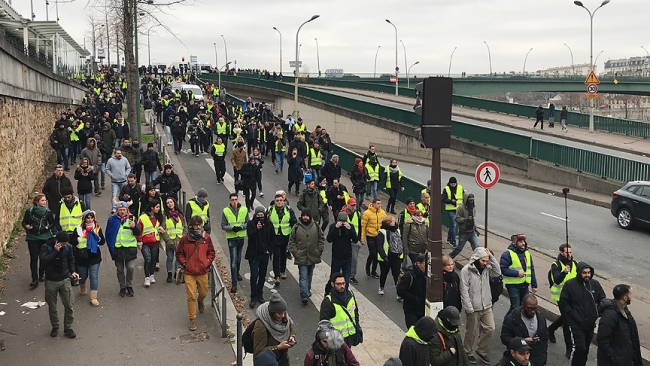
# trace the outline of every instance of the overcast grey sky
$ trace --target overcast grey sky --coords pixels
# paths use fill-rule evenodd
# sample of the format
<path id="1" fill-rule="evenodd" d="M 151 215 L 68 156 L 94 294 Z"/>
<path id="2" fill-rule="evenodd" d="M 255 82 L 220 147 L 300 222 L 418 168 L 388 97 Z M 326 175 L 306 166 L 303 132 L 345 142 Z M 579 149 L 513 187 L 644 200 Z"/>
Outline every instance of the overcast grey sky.
<path id="1" fill-rule="evenodd" d="M 318 13 L 320 18 L 304 26 L 300 33 L 301 59 L 312 72 L 317 72 L 316 41 L 318 37 L 321 70 L 337 68 L 349 73 L 373 73 L 375 53 L 378 45 L 377 73 L 391 73 L 395 66 L 395 29 L 384 20 L 389 18 L 398 28 L 398 37 L 406 46 L 408 64 L 421 63 L 411 68 L 411 74 L 446 74 L 454 47 L 458 47 L 453 57 L 452 73 L 487 73 L 489 69 L 487 42 L 491 51 L 493 72 L 521 72 L 526 54 L 532 48 L 526 64 L 527 71 L 571 64 L 571 55 L 564 42 L 572 48 L 575 64 L 589 62 L 589 14 L 570 0 L 422 0 L 332 0 L 326 1 L 304 0 L 244 0 L 234 1 L 199 0 L 192 6 L 178 6 L 169 11 L 174 16 L 161 14 L 157 16 L 174 31 L 183 44 L 161 29 L 151 33 L 151 62 L 169 63 L 194 54 L 201 61 L 216 62 L 213 42 L 217 42 L 219 63 L 225 64 L 223 33 L 228 47 L 228 61 L 237 60 L 237 67 L 265 68 L 272 71 L 279 71 L 279 34 L 271 28 L 276 27 L 282 32 L 283 73 L 289 73 L 289 60 L 295 59 L 295 38 L 298 25 Z M 605 60 L 646 55 L 642 45 L 650 50 L 650 29 L 647 22 L 650 11 L 650 0 L 612 0 L 609 4 L 598 10 L 594 18 L 594 58 L 602 50 L 598 63 L 600 71 Z M 60 23 L 81 45 L 88 30 L 86 0 L 77 0 L 71 3 L 59 4 Z M 13 7 L 26 18 L 30 12 L 29 0 L 13 0 Z M 45 0 L 34 0 L 36 20 L 45 20 Z M 140 38 L 140 65 L 147 62 L 146 36 Z M 403 46 L 398 43 L 398 63 L 403 73 L 405 64 Z M 593 11 L 603 0 L 583 0 L 584 5 Z M 50 0 L 50 19 L 54 19 L 54 0 Z M 91 48 L 88 38 L 85 45 Z"/>

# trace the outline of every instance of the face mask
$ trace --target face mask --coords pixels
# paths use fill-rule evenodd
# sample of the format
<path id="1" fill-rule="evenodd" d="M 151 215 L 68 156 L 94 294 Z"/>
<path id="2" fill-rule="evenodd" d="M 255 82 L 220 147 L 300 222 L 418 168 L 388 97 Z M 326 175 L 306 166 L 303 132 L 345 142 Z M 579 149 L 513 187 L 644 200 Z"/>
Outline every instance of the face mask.
<path id="1" fill-rule="evenodd" d="M 193 237 L 198 237 L 202 236 L 203 232 L 201 229 L 190 229 L 189 232 Z"/>

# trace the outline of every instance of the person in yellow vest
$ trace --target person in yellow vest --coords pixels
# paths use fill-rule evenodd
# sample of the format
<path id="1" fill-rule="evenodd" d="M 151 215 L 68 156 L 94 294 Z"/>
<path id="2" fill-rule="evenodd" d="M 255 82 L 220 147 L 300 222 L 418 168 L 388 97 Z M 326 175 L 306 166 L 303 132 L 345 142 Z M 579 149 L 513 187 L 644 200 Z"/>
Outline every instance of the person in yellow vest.
<path id="1" fill-rule="evenodd" d="M 69 236 L 70 243 L 74 246 L 73 252 L 75 259 L 76 272 L 79 274 L 80 292 L 82 296 L 87 294 L 86 280 L 90 279 L 90 303 L 94 306 L 100 305 L 97 299 L 98 287 L 98 278 L 99 268 L 102 261 L 100 246 L 105 244 L 105 239 L 104 234 L 96 220 L 96 214 L 93 210 L 88 210 L 83 213 L 82 222 Z"/>
<path id="2" fill-rule="evenodd" d="M 293 125 L 293 131 L 294 135 L 298 135 L 299 134 L 304 135 L 306 131 L 306 126 L 303 122 L 302 118 L 298 118 L 297 122 Z"/>
<path id="3" fill-rule="evenodd" d="M 357 327 L 360 327 L 358 306 L 353 292 L 349 290 L 344 274 L 340 272 L 335 272 L 330 277 L 330 281 L 331 289 L 321 302 L 320 309 L 319 320 L 329 320 L 332 324 L 333 328 L 340 332 L 345 342 L 349 346 L 355 346 L 359 344 L 357 337 Z"/>
<path id="4" fill-rule="evenodd" d="M 358 261 L 358 254 L 361 247 L 361 234 L 362 230 L 361 225 L 361 212 L 357 208 L 357 203 L 355 198 L 349 198 L 347 201 L 347 205 L 342 208 L 340 212 L 345 212 L 348 217 L 347 222 L 354 227 L 355 232 L 356 232 L 359 239 L 356 243 L 352 243 L 352 257 L 350 275 L 350 283 L 356 285 L 360 284 L 359 283 L 356 278 L 357 267 Z"/>
<path id="5" fill-rule="evenodd" d="M 286 202 L 286 194 L 282 191 L 277 191 L 274 200 L 274 205 L 270 206 L 267 211 L 267 215 L 273 226 L 271 233 L 271 243 L 273 264 L 273 270 L 275 278 L 275 286 L 279 286 L 281 278 L 286 280 L 286 266 L 287 254 L 289 253 L 288 246 L 291 229 L 297 222 L 294 212 Z"/>
<path id="6" fill-rule="evenodd" d="M 70 187 L 65 187 L 61 189 L 62 198 L 55 212 L 56 216 L 55 219 L 55 225 L 58 231 L 63 231 L 70 234 L 83 222 L 82 219 L 83 213 L 86 209 L 85 205 L 73 193 L 73 189 Z"/>
<path id="7" fill-rule="evenodd" d="M 423 213 L 423 217 L 426 219 L 426 223 L 429 224 L 429 220 L 430 200 L 430 194 L 426 192 L 426 189 L 424 193 L 423 191 L 420 198 L 421 199 L 420 203 L 418 203 L 415 207 Z"/>
<path id="8" fill-rule="evenodd" d="M 228 134 L 229 124 L 224 121 L 226 120 L 222 117 L 219 117 L 219 118 L 215 125 L 215 131 L 218 138 L 221 138 L 221 140 L 225 145 L 226 149 L 225 148 L 225 152 L 227 152 L 227 144 L 225 144 L 227 140 L 228 140 Z"/>
<path id="9" fill-rule="evenodd" d="M 215 144 L 212 145 L 210 152 L 213 158 L 213 162 L 217 179 L 217 184 L 220 184 L 224 182 L 224 178 L 226 171 L 226 164 L 225 160 L 226 150 L 226 145 L 223 141 L 222 137 L 218 136 Z"/>
<path id="10" fill-rule="evenodd" d="M 408 197 L 405 201 L 406 205 L 405 209 L 401 212 L 400 213 L 397 221 L 398 223 L 398 227 L 402 232 L 404 228 L 404 223 L 412 217 L 417 209 L 416 204 L 413 198 L 412 197 Z"/>
<path id="11" fill-rule="evenodd" d="M 401 264 L 404 256 L 400 230 L 397 225 L 396 219 L 390 215 L 383 217 L 381 229 L 379 230 L 376 242 L 377 256 L 380 268 L 380 281 L 378 293 L 383 296 L 386 280 L 390 271 L 392 274 L 395 286 L 397 286 L 401 268 Z"/>
<path id="12" fill-rule="evenodd" d="M 365 164 L 365 167 L 367 171 L 367 183 L 366 194 L 365 198 L 370 200 L 371 194 L 373 199 L 377 198 L 377 193 L 378 185 L 380 177 L 380 166 L 377 160 L 376 154 L 369 158 Z"/>
<path id="13" fill-rule="evenodd" d="M 133 297 L 134 293 L 132 283 L 134 275 L 135 263 L 137 256 L 137 237 L 141 232 L 133 218 L 129 213 L 127 202 L 121 201 L 116 204 L 116 214 L 109 217 L 106 227 L 106 241 L 111 257 L 114 261 L 117 269 L 117 276 L 120 287 L 119 295 L 122 297 L 126 296 Z"/>
<path id="14" fill-rule="evenodd" d="M 572 248 L 567 242 L 559 246 L 559 253 L 556 261 L 551 264 L 550 278 L 551 286 L 551 297 L 553 301 L 559 302 L 562 289 L 567 281 L 577 276 L 577 262 L 573 259 Z M 568 325 L 564 325 L 564 316 L 560 315 L 548 328 L 549 338 L 549 342 L 556 343 L 555 331 L 562 325 L 567 353 L 569 353 L 572 347 L 570 331 Z"/>
<path id="15" fill-rule="evenodd" d="M 208 194 L 207 190 L 203 188 L 200 188 L 194 197 L 188 200 L 185 207 L 185 217 L 190 217 L 198 216 L 202 218 L 203 222 L 203 229 L 209 236 L 211 233 L 210 209 L 210 205 L 207 200 Z"/>
<path id="16" fill-rule="evenodd" d="M 511 236 L 511 243 L 506 251 L 503 252 L 500 259 L 500 267 L 503 277 L 503 281 L 509 294 L 511 305 L 508 313 L 520 307 L 523 301 L 523 297 L 529 293 L 529 289 L 533 294 L 537 292 L 537 283 L 534 266 L 530 252 L 527 246 L 526 236 L 522 234 L 516 234 Z"/>
<path id="17" fill-rule="evenodd" d="M 320 171 L 322 167 L 323 163 L 323 156 L 318 142 L 314 142 L 313 147 L 307 148 L 308 168 L 312 175 L 312 179 L 318 182 L 319 181 Z"/>
<path id="18" fill-rule="evenodd" d="M 449 179 L 448 183 L 444 188 L 442 192 L 442 203 L 449 219 L 449 225 L 447 239 L 448 244 L 455 248 L 456 246 L 456 235 L 457 225 L 455 220 L 457 207 L 462 206 L 464 194 L 463 187 L 457 183 L 457 179 L 453 176 Z"/>
<path id="19" fill-rule="evenodd" d="M 399 190 L 404 191 L 405 188 L 402 183 L 402 179 L 403 175 L 401 169 L 398 167 L 396 159 L 391 159 L 389 166 L 386 166 L 385 171 L 385 180 L 386 184 L 384 189 L 388 191 L 389 195 L 389 199 L 387 205 L 386 212 L 396 215 L 395 207 L 397 196 Z"/>
<path id="20" fill-rule="evenodd" d="M 224 208 L 221 221 L 221 227 L 226 233 L 226 237 L 228 244 L 230 261 L 231 279 L 231 293 L 237 293 L 237 282 L 242 280 L 240 273 L 242 251 L 247 231 L 248 220 L 249 221 L 247 208 L 239 203 L 237 193 L 231 193 L 229 197 L 229 205 Z"/>
<path id="21" fill-rule="evenodd" d="M 178 262 L 174 263 L 175 255 L 178 244 L 183 235 L 187 234 L 187 222 L 182 212 L 175 199 L 171 197 L 167 197 L 165 200 L 164 213 L 164 221 L 161 223 L 165 231 L 162 235 L 166 257 L 167 283 L 173 283 L 172 277 L 176 277 L 176 271 L 179 266 Z"/>
<path id="22" fill-rule="evenodd" d="M 166 230 L 161 226 L 164 219 L 161 209 L 162 209 L 160 202 L 152 201 L 147 206 L 144 213 L 139 217 L 138 224 L 141 234 L 137 236 L 137 245 L 143 256 L 144 260 L 143 264 L 145 277 L 144 286 L 148 288 L 152 284 L 156 283 L 154 276 L 160 246 L 161 234 Z"/>

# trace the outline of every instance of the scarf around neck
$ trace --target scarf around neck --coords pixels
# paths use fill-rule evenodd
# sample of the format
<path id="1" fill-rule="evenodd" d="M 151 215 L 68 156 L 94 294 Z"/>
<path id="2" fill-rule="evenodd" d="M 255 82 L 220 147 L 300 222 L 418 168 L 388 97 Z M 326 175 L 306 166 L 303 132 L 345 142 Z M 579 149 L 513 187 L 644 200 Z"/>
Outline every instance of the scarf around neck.
<path id="1" fill-rule="evenodd" d="M 287 312 L 286 317 L 286 322 L 279 322 L 274 319 L 268 309 L 269 303 L 270 302 L 266 302 L 260 305 L 256 311 L 256 315 L 261 322 L 262 322 L 269 333 L 276 341 L 280 342 L 287 341 L 290 336 L 290 328 L 293 323 L 292 319 L 289 316 Z"/>

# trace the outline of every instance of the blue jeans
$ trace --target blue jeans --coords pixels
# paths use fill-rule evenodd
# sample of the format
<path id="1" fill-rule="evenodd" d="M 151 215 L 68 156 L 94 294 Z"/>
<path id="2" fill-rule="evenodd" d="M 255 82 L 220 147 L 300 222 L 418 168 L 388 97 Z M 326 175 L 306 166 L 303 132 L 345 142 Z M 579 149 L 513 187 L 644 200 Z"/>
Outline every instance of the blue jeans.
<path id="1" fill-rule="evenodd" d="M 101 186 L 104 186 L 105 184 L 105 168 L 106 166 L 104 161 L 103 163 L 101 163 L 100 171 L 101 173 Z"/>
<path id="2" fill-rule="evenodd" d="M 523 285 L 519 286 L 510 285 L 506 285 L 506 289 L 508 293 L 510 300 L 510 307 L 506 315 L 507 315 L 514 310 L 522 305 L 523 297 L 529 293 L 529 287 L 528 285 L 524 287 Z"/>
<path id="3" fill-rule="evenodd" d="M 79 155 L 81 151 L 80 146 L 80 141 L 71 141 L 71 145 L 69 149 L 69 153 L 72 160 L 75 160 Z"/>
<path id="4" fill-rule="evenodd" d="M 88 194 L 79 195 L 80 200 L 85 206 L 87 210 L 90 210 L 91 208 L 91 198 L 92 194 L 90 193 L 86 193 Z"/>
<path id="5" fill-rule="evenodd" d="M 332 258 L 331 263 L 331 275 L 335 273 L 340 272 L 344 275 L 346 285 L 349 285 L 349 280 L 351 276 L 351 272 L 352 258 L 342 259 L 338 259 Z M 356 244 L 351 244 L 354 245 Z"/>
<path id="6" fill-rule="evenodd" d="M 237 285 L 238 277 L 240 270 L 242 251 L 244 243 L 244 238 L 236 238 L 234 239 L 227 239 L 230 257 L 231 280 L 233 287 Z"/>
<path id="7" fill-rule="evenodd" d="M 69 168 L 68 167 L 68 148 L 58 148 L 57 151 L 57 164 L 61 165 L 62 164 L 63 164 L 65 169 Z"/>
<path id="8" fill-rule="evenodd" d="M 118 197 L 119 193 L 122 188 L 126 183 L 127 182 L 122 182 L 114 183 L 116 182 L 111 182 L 111 204 L 112 210 L 116 210 L 116 205 L 113 198 Z"/>
<path id="9" fill-rule="evenodd" d="M 266 279 L 266 277 L 269 259 L 269 255 L 264 253 L 265 254 L 258 254 L 254 260 L 249 260 L 250 272 L 251 299 L 256 298 L 263 298 L 263 290 Z"/>
<path id="10" fill-rule="evenodd" d="M 79 283 L 84 284 L 89 277 L 90 280 L 90 291 L 94 291 L 98 290 L 98 275 L 100 266 L 100 262 L 87 267 L 79 266 L 77 265 L 76 269 L 79 276 Z"/>
<path id="11" fill-rule="evenodd" d="M 298 265 L 299 273 L 299 287 L 300 295 L 301 299 L 305 299 L 311 297 L 311 287 L 313 274 L 315 265 Z"/>
<path id="12" fill-rule="evenodd" d="M 279 170 L 283 168 L 284 164 L 285 153 L 284 152 L 278 153 L 276 151 L 276 170 Z"/>
<path id="13" fill-rule="evenodd" d="M 170 126 L 165 126 L 165 131 L 167 138 L 167 143 L 169 144 L 173 143 L 173 138 L 171 133 L 171 129 Z"/>
<path id="14" fill-rule="evenodd" d="M 115 148 L 118 148 L 122 146 L 122 143 L 125 138 L 116 138 Z"/>
<path id="15" fill-rule="evenodd" d="M 460 234 L 458 239 L 458 245 L 454 249 L 449 255 L 451 258 L 455 258 L 462 250 L 466 242 L 469 241 L 473 251 L 479 246 L 477 234 L 474 230 L 471 234 Z"/>
<path id="16" fill-rule="evenodd" d="M 312 179 L 315 183 L 316 181 L 316 186 L 318 186 L 318 181 L 320 169 L 320 167 L 314 166 L 311 167 Z"/>
<path id="17" fill-rule="evenodd" d="M 373 199 L 377 198 L 377 191 L 378 183 L 377 181 L 373 181 L 371 182 L 367 182 L 366 195 L 366 197 L 370 197 L 370 193 L 372 192 Z"/>
<path id="18" fill-rule="evenodd" d="M 174 274 L 179 267 L 179 265 L 177 261 L 175 264 L 174 266 L 175 253 L 176 253 L 175 249 L 171 249 L 167 248 L 166 251 L 166 258 L 167 256 L 166 263 L 166 269 L 168 273 L 170 272 L 174 272 Z"/>
<path id="19" fill-rule="evenodd" d="M 159 245 L 143 245 L 141 250 L 144 260 L 144 266 L 143 264 L 144 269 L 145 277 L 148 277 L 154 274 L 155 270 L 156 260 L 158 258 L 159 250 Z"/>
<path id="20" fill-rule="evenodd" d="M 456 214 L 457 213 L 453 210 L 448 210 L 450 211 L 446 211 L 450 221 L 449 226 L 447 240 L 447 242 L 454 246 L 456 245 L 456 236 L 457 224 L 455 220 Z"/>
<path id="21" fill-rule="evenodd" d="M 145 170 L 145 177 L 146 185 L 149 185 L 151 181 L 155 180 L 157 177 L 157 171 L 154 170 L 153 172 L 146 172 Z"/>

